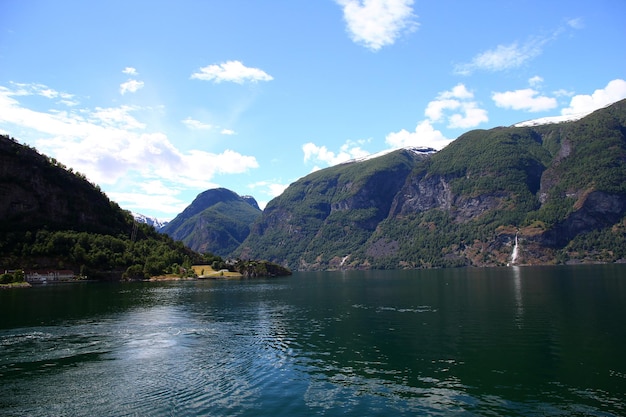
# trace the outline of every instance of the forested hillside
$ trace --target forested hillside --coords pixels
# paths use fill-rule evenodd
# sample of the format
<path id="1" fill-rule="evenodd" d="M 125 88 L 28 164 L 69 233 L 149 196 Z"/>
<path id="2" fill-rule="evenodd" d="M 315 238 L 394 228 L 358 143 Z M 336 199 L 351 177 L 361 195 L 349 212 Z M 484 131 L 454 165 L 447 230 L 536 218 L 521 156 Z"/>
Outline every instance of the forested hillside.
<path id="1" fill-rule="evenodd" d="M 26 269 L 70 269 L 76 274 L 98 279 L 141 278 L 164 273 L 175 265 L 191 264 L 200 260 L 201 256 L 168 237 L 157 233 L 151 226 L 136 223 L 129 212 L 124 211 L 107 197 L 97 186 L 88 182 L 83 175 L 73 172 L 54 159 L 38 153 L 35 149 L 25 146 L 6 136 L 0 136 L 0 256 L 0 270 Z"/>

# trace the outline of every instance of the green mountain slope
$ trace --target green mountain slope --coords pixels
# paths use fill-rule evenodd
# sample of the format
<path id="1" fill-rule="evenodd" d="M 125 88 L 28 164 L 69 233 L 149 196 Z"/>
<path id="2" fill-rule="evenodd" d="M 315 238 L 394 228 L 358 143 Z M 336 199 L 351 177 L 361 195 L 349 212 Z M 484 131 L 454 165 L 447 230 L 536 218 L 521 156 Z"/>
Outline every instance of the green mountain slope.
<path id="1" fill-rule="evenodd" d="M 519 242 L 517 263 L 535 263 L 616 261 L 626 257 L 626 103 L 625 99 L 575 122 L 529 127 L 505 127 L 467 132 L 437 154 L 415 157 L 404 151 L 398 151 L 375 159 L 332 167 L 312 174 L 294 183 L 279 197 L 271 201 L 237 254 L 269 259 L 295 269 L 374 268 L 409 268 L 475 265 L 504 265 L 510 262 L 516 234 Z"/>
<path id="2" fill-rule="evenodd" d="M 250 232 L 250 226 L 262 213 L 253 197 L 242 197 L 231 191 L 223 188 L 218 188 L 205 191 L 197 196 L 191 204 L 180 214 L 159 231 L 179 240 L 195 251 L 203 253 L 211 253 L 221 256 L 227 256 L 243 242 Z"/>
<path id="3" fill-rule="evenodd" d="M 393 198 L 403 185 L 406 177 L 417 162 L 428 157 L 428 153 L 423 153 L 406 150 L 399 150 L 368 161 L 347 163 L 315 172 L 290 185 L 281 196 L 271 201 L 265 209 L 261 220 L 255 224 L 248 239 L 234 254 L 246 258 L 254 258 L 261 254 L 266 258 L 298 269 L 323 269 L 341 265 L 344 256 L 357 250 L 365 242 L 388 213 Z"/>
<path id="4" fill-rule="evenodd" d="M 199 260 L 200 256 L 167 236 L 158 234 L 151 226 L 135 223 L 130 213 L 122 210 L 94 185 L 88 182 L 82 175 L 74 173 L 53 159 L 39 153 L 34 149 L 20 144 L 6 136 L 0 136 L 0 243 L 0 270 L 25 269 L 70 269 L 76 274 L 86 275 L 91 278 L 118 279 L 125 274 L 132 278 L 137 278 L 164 273 L 172 264 L 189 264 Z"/>

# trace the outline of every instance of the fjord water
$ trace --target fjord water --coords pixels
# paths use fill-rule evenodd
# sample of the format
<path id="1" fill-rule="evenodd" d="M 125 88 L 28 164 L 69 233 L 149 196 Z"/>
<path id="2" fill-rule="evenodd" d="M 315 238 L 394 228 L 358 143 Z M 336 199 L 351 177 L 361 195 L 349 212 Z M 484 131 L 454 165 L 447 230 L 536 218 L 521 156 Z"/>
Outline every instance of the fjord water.
<path id="1" fill-rule="evenodd" d="M 303 273 L 280 279 L 97 284 L 93 283 L 46 286 L 0 292 L 0 416 L 164 416 L 395 415 L 537 416 L 542 415 L 626 415 L 626 265 L 566 266 L 411 271 Z"/>

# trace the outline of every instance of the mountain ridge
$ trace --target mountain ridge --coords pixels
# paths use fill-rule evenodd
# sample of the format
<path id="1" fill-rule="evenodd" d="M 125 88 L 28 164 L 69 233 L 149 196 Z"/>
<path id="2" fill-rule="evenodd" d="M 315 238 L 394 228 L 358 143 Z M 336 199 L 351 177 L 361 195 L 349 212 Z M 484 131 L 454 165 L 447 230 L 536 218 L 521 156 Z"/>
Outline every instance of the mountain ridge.
<path id="1" fill-rule="evenodd" d="M 406 151 L 400 150 L 353 164 L 342 164 L 312 173 L 291 184 L 282 195 L 270 201 L 248 237 L 233 255 L 244 257 L 263 257 L 297 270 L 437 267 L 446 266 L 493 266 L 509 264 L 515 235 L 521 243 L 519 262 L 529 264 L 616 261 L 625 258 L 624 215 L 626 208 L 626 99 L 574 121 L 533 126 L 503 127 L 468 132 L 440 151 L 415 159 L 406 159 Z M 593 240 L 594 250 L 579 250 Z"/>

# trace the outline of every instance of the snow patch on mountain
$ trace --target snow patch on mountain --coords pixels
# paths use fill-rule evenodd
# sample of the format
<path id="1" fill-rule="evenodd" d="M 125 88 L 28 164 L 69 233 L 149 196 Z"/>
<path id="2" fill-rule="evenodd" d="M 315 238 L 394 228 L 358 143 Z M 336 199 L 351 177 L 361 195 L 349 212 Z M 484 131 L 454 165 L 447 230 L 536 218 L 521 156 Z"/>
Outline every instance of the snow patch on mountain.
<path id="1" fill-rule="evenodd" d="M 165 220 L 161 220 L 154 217 L 147 216 L 142 214 L 138 213 L 131 212 L 132 215 L 137 222 L 141 223 L 145 223 L 154 227 L 157 231 L 169 223 L 169 221 Z"/>
<path id="2" fill-rule="evenodd" d="M 395 151 L 399 149 L 390 148 L 392 149 L 388 149 L 362 157 L 349 160 L 343 163 L 348 164 L 357 162 L 361 162 L 371 160 L 382 156 Z M 407 147 L 403 148 L 400 148 L 411 152 L 420 155 L 430 154 L 438 152 L 434 148 L 426 147 Z"/>
<path id="3" fill-rule="evenodd" d="M 530 127 L 542 125 L 568 122 L 577 121 L 590 114 L 592 112 L 586 112 L 582 113 L 568 115 L 554 116 L 535 119 L 522 122 L 513 125 L 513 127 Z"/>

